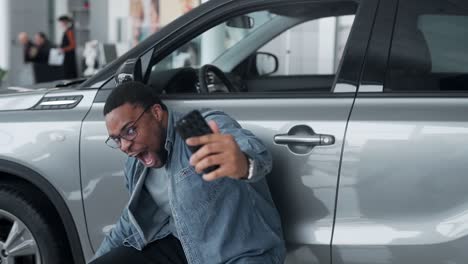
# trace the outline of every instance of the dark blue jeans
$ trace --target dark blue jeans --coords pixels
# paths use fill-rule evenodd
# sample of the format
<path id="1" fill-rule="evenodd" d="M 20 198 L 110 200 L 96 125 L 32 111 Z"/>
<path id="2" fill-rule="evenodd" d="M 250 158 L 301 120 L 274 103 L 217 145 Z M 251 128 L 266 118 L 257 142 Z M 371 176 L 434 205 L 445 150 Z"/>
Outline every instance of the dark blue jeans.
<path id="1" fill-rule="evenodd" d="M 151 243 L 146 246 L 141 252 L 132 247 L 121 246 L 112 250 L 106 254 L 96 259 L 89 264 L 131 264 L 135 263 L 142 264 L 186 264 L 187 262 L 186 258 L 179 240 L 170 234 L 169 236 Z"/>

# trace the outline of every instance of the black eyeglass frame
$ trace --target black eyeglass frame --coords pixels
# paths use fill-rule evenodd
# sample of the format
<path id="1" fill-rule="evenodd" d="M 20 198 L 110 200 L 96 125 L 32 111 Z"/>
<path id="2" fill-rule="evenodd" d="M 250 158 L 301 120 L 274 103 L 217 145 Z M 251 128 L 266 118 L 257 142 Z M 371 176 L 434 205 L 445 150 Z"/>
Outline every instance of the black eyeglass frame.
<path id="1" fill-rule="evenodd" d="M 105 144 L 110 147 L 114 149 L 117 149 L 121 147 L 121 139 L 124 139 L 128 141 L 133 141 L 137 138 L 138 134 L 138 132 L 135 126 L 137 123 L 141 118 L 151 107 L 151 105 L 147 106 L 144 110 L 138 117 L 135 121 L 130 122 L 128 125 L 121 129 L 119 136 L 115 137 L 110 136 L 106 139 Z M 128 132 L 132 127 L 135 131 L 135 134 L 130 137 L 128 136 Z M 126 135 L 124 135 L 124 132 L 126 132 Z"/>

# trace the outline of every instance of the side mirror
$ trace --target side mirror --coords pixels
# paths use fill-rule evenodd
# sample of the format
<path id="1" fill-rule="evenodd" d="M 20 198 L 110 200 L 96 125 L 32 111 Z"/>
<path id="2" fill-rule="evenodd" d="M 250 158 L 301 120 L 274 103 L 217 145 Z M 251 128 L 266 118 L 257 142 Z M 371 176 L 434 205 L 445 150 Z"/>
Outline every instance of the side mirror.
<path id="1" fill-rule="evenodd" d="M 265 52 L 257 52 L 255 55 L 256 68 L 259 75 L 259 76 L 263 76 L 268 75 L 275 73 L 278 69 L 279 64 L 278 62 L 278 58 L 273 54 Z"/>
<path id="2" fill-rule="evenodd" d="M 129 81 L 143 81 L 142 71 L 141 66 L 141 61 L 138 57 L 138 59 L 130 59 L 124 62 L 117 70 L 114 78 L 116 83 L 119 84 Z"/>
<path id="3" fill-rule="evenodd" d="M 141 56 L 137 58 L 133 58 L 126 61 L 117 69 L 115 76 L 115 82 L 118 84 L 128 81 L 133 81 L 144 82 L 148 77 L 150 67 L 149 67 L 151 59 L 155 50 L 153 47 L 152 49 L 145 53 Z"/>
<path id="4" fill-rule="evenodd" d="M 246 29 L 250 29 L 254 27 L 254 19 L 248 16 L 244 15 L 240 16 L 239 16 L 229 19 L 226 23 L 226 25 L 229 27 Z"/>

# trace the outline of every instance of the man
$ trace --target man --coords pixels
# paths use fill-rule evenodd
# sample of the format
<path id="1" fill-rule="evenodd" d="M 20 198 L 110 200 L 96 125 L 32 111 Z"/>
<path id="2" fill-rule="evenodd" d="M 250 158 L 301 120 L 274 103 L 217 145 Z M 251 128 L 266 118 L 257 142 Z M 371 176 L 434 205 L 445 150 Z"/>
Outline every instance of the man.
<path id="1" fill-rule="evenodd" d="M 241 128 L 237 122 L 223 112 L 211 110 L 202 112 L 214 134 L 190 138 L 185 141 L 175 132 L 174 124 L 184 115 L 168 109 L 152 91 L 150 87 L 136 82 L 127 82 L 116 87 L 109 96 L 104 107 L 104 114 L 109 137 L 106 143 L 112 147 L 119 148 L 129 156 L 124 170 L 128 189 L 131 194 L 130 200 L 115 228 L 105 238 L 92 263 L 201 263 L 284 263 L 285 250 L 279 216 L 273 203 L 264 176 L 271 171 L 271 156 L 262 143 L 250 132 Z M 217 164 L 218 169 L 203 175 L 202 170 Z M 192 155 L 187 145 L 202 147 Z"/>
<path id="2" fill-rule="evenodd" d="M 65 79 L 74 79 L 78 77 L 76 53 L 75 53 L 77 45 L 74 28 L 73 18 L 63 15 L 58 18 L 58 20 L 60 25 L 63 31 L 62 40 L 60 45 L 60 49 L 64 56 L 63 64 L 62 66 Z"/>
<path id="3" fill-rule="evenodd" d="M 30 62 L 45 64 L 48 64 L 48 57 L 50 49 L 50 44 L 46 36 L 43 32 L 39 32 L 34 35 L 34 42 L 31 42 L 26 32 L 22 32 L 18 34 L 18 38 L 19 42 L 23 45 L 23 59 L 25 63 Z"/>
<path id="4" fill-rule="evenodd" d="M 23 59 L 24 63 L 31 62 L 35 56 L 37 52 L 37 49 L 33 43 L 29 38 L 28 34 L 25 32 L 20 32 L 18 35 L 18 39 L 19 43 L 23 46 Z"/>
<path id="5" fill-rule="evenodd" d="M 43 64 L 48 64 L 48 60 L 51 47 L 50 43 L 46 35 L 42 32 L 39 32 L 34 35 L 34 44 L 37 49 L 35 56 L 32 59 L 32 61 Z"/>
<path id="6" fill-rule="evenodd" d="M 20 86 L 25 85 L 30 85 L 35 82 L 34 77 L 33 66 L 29 63 L 33 61 L 33 57 L 37 51 L 37 50 L 26 32 L 20 32 L 18 35 L 18 39 L 19 43 L 23 46 L 23 65 L 18 73 L 18 77 L 15 83 Z"/>

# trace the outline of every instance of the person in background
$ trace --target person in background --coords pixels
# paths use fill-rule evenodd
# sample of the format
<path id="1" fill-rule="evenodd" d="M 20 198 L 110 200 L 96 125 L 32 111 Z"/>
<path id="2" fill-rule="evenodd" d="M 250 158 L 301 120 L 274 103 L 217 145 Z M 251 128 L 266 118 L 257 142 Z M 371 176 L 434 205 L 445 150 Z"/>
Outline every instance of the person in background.
<path id="1" fill-rule="evenodd" d="M 75 34 L 73 28 L 73 22 L 71 18 L 65 15 L 58 17 L 58 20 L 63 28 L 64 32 L 62 40 L 60 47 L 64 55 L 64 64 L 63 62 L 64 78 L 69 79 L 77 78 L 78 74 L 77 73 L 77 63 L 75 51 L 76 47 L 76 41 Z"/>
<path id="2" fill-rule="evenodd" d="M 34 39 L 34 45 L 36 50 L 33 58 L 32 59 L 33 62 L 35 62 L 43 64 L 48 64 L 48 60 L 49 54 L 51 47 L 51 45 L 46 35 L 42 32 L 39 32 L 35 34 Z"/>
<path id="3" fill-rule="evenodd" d="M 20 75 L 15 84 L 19 86 L 26 85 L 32 85 L 35 81 L 31 55 L 30 54 L 34 52 L 35 48 L 33 43 L 26 32 L 20 32 L 18 35 L 18 41 L 21 45 L 23 50 L 23 64 L 19 70 L 20 71 L 16 74 Z"/>
<path id="4" fill-rule="evenodd" d="M 34 50 L 35 48 L 33 43 L 29 38 L 28 34 L 25 32 L 20 32 L 18 35 L 18 39 L 19 43 L 23 46 L 23 59 L 24 63 L 27 63 L 32 61 L 32 60 L 31 53 L 32 55 L 35 51 Z"/>
<path id="5" fill-rule="evenodd" d="M 20 82 L 16 85 L 29 85 L 35 83 L 45 82 L 63 79 L 63 74 L 62 67 L 52 66 L 49 65 L 49 54 L 52 46 L 45 33 L 39 32 L 34 35 L 33 41 L 30 40 L 28 35 L 25 31 L 18 34 L 18 41 L 23 45 L 23 59 L 25 64 L 21 69 L 19 74 L 21 77 L 19 78 Z"/>
<path id="6" fill-rule="evenodd" d="M 39 32 L 35 34 L 33 42 L 29 39 L 28 33 L 24 32 L 18 33 L 18 40 L 23 46 L 23 57 L 24 63 L 32 62 L 36 63 L 47 64 L 48 62 L 48 58 L 51 46 L 49 41 L 47 37 L 44 32 Z"/>

